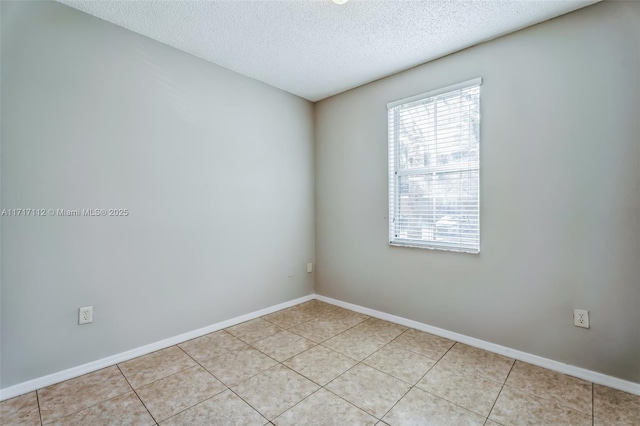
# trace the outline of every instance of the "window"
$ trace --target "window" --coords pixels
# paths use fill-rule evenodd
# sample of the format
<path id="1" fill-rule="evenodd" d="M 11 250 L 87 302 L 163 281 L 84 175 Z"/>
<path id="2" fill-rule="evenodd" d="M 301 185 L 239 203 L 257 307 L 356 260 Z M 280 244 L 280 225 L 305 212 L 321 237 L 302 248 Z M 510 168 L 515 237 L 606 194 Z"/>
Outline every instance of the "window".
<path id="1" fill-rule="evenodd" d="M 388 104 L 389 212 L 389 240 L 392 245 L 407 246 L 475 253 L 480 251 L 479 214 L 479 108 L 481 78 L 473 80 Z"/>

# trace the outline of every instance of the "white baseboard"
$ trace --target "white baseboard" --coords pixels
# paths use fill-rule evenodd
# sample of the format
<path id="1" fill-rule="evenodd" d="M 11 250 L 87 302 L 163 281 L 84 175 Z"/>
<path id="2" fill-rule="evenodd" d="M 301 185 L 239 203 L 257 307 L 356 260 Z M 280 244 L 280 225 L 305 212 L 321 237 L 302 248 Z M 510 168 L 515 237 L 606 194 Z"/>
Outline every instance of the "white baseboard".
<path id="1" fill-rule="evenodd" d="M 113 365 L 193 339 L 237 324 L 269 314 L 310 300 L 315 299 L 374 317 L 426 332 L 522 361 L 598 384 L 630 393 L 636 395 L 640 395 L 640 384 L 621 379 L 506 347 L 401 317 L 320 295 L 312 294 L 201 328 L 98 360 L 11 386 L 0 390 L 0 401 L 8 399 L 98 370 Z"/>
<path id="2" fill-rule="evenodd" d="M 0 390 L 0 401 L 8 399 L 67 380 L 144 355 L 217 331 L 244 322 L 305 302 L 314 299 L 315 295 L 312 294 L 237 317 L 159 341 L 75 367 L 17 384 Z"/>
<path id="3" fill-rule="evenodd" d="M 589 370 L 538 356 L 450 331 L 401 317 L 320 295 L 315 295 L 315 299 L 328 303 L 361 313 L 370 316 L 419 330 L 502 355 L 558 372 L 572 376 L 601 385 L 616 389 L 636 395 L 640 395 L 640 384 L 628 381 Z"/>

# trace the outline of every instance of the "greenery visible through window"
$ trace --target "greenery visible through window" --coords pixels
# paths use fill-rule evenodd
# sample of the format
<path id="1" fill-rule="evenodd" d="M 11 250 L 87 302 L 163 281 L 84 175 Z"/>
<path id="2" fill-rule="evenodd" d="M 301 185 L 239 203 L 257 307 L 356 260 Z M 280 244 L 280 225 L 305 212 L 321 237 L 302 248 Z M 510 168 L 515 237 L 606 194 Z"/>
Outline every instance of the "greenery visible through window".
<path id="1" fill-rule="evenodd" d="M 389 236 L 391 245 L 410 246 L 477 253 L 480 249 L 479 194 L 479 172 L 480 168 L 479 137 L 480 116 L 479 111 L 481 79 L 471 81 L 389 104 L 388 109 L 389 177 Z"/>

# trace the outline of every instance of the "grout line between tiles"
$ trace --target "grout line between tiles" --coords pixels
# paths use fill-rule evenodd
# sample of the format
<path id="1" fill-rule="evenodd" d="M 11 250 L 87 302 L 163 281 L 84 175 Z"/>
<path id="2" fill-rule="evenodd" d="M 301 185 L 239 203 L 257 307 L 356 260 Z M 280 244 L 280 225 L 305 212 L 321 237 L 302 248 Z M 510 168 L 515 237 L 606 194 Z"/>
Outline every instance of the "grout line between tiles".
<path id="1" fill-rule="evenodd" d="M 487 417 L 485 421 L 484 426 L 487 426 L 489 422 L 490 421 L 501 426 L 505 426 L 503 424 L 498 422 L 494 420 L 491 420 Z"/>
<path id="2" fill-rule="evenodd" d="M 225 353 L 218 355 L 216 358 L 223 356 L 243 348 L 249 347 L 274 360 L 277 364 L 251 376 L 233 385 L 234 387 L 239 385 L 249 380 L 254 377 L 280 365 L 286 368 L 289 368 L 283 364 L 283 362 L 278 361 L 256 348 L 251 344 L 247 343 L 230 333 L 225 329 L 222 331 L 224 331 L 245 343 L 245 346 L 231 350 Z M 265 416 L 265 414 L 260 411 L 253 406 L 241 396 L 225 383 L 203 365 L 199 362 L 182 348 L 180 347 L 181 350 L 195 362 L 201 367 L 224 385 L 227 388 L 225 389 L 230 391 L 263 417 L 268 422 L 266 423 L 272 424 L 270 419 Z M 179 414 L 184 411 L 194 407 L 192 406 L 178 413 L 174 414 L 174 416 Z M 225 391 L 223 391 L 207 399 L 212 398 L 217 395 Z M 194 406 L 206 401 L 205 399 Z M 292 371 L 297 374 L 294 370 L 290 369 Z M 273 335 L 265 337 L 265 339 L 271 336 Z M 264 339 L 261 339 L 255 342 L 257 342 Z M 282 413 L 278 414 L 281 415 Z"/>
<path id="3" fill-rule="evenodd" d="M 139 386 L 138 387 L 137 389 L 139 389 L 155 383 L 159 381 L 175 375 L 196 367 L 200 365 L 196 360 L 197 365 L 193 365 L 183 368 L 180 370 L 159 378 L 152 381 Z M 120 364 L 116 364 L 116 365 L 126 379 L 126 377 L 120 368 Z M 184 350 L 183 350 L 176 345 L 173 345 L 177 347 L 184 352 Z M 131 387 L 131 388 L 135 390 L 133 386 L 129 383 Z M 164 349 L 168 349 L 172 347 L 174 347 L 172 346 Z M 192 360 L 194 359 L 190 357 Z M 126 380 L 129 382 L 128 379 Z"/>
<path id="4" fill-rule="evenodd" d="M 278 312 L 291 309 L 302 305 L 310 302 L 308 301 L 297 305 L 291 306 L 293 307 L 286 308 L 280 311 L 277 311 L 258 318 L 260 318 L 288 331 L 292 328 L 297 326 L 314 320 L 320 317 L 320 315 L 315 315 L 307 320 L 295 324 L 288 327 L 284 327 L 269 320 L 263 317 L 267 316 L 272 315 Z M 328 312 L 334 311 L 338 309 L 346 309 L 333 305 L 331 305 L 335 307 Z M 319 302 L 329 305 L 325 302 Z M 355 312 L 354 310 L 350 312 Z M 298 334 L 293 332 L 291 333 Z M 316 299 L 311 299 L 314 300 Z"/>
<path id="5" fill-rule="evenodd" d="M 231 350 L 225 353 L 219 355 L 215 358 L 226 355 L 240 349 L 244 348 L 249 347 L 257 351 L 275 361 L 277 364 L 264 370 L 249 377 L 233 385 L 236 386 L 256 376 L 265 372 L 279 364 L 286 367 L 283 363 L 289 359 L 290 359 L 300 354 L 297 354 L 281 362 L 277 360 L 253 346 L 253 344 L 245 342 L 244 340 L 240 339 L 228 331 L 228 329 L 220 330 L 225 332 L 233 337 L 243 342 L 245 346 Z M 218 380 L 230 390 L 244 401 L 242 398 L 221 380 L 211 371 L 199 362 L 182 348 L 180 346 L 176 345 L 188 356 L 195 362 L 202 367 L 206 371 Z M 258 317 L 258 318 L 268 322 L 274 325 L 283 330 L 290 331 L 282 327 L 267 320 L 262 317 Z M 307 338 L 296 333 L 289 331 L 293 334 L 307 340 L 311 340 Z M 273 336 L 271 335 L 253 342 L 256 343 L 260 341 Z M 314 345 L 313 347 L 301 352 L 302 353 L 319 345 L 313 341 Z M 314 317 L 305 322 L 311 321 L 320 317 L 315 315 Z M 260 411 L 255 410 L 262 415 L 266 418 Z M 251 406 L 247 401 L 244 402 Z M 295 372 L 299 375 L 301 373 Z M 315 383 L 319 386 L 321 385 Z M 256 408 L 252 407 L 254 410 Z M 310 380 L 309 378 L 306 379 Z"/>
<path id="6" fill-rule="evenodd" d="M 278 363 L 270 367 L 265 369 L 242 380 L 237 383 L 233 384 L 232 386 L 228 386 L 230 390 L 233 387 L 239 386 L 241 384 L 253 378 L 270 370 L 276 367 L 282 363 Z"/>
<path id="7" fill-rule="evenodd" d="M 544 401 L 553 403 L 570 410 L 581 414 L 593 416 L 593 407 L 592 410 L 592 414 L 589 414 L 583 411 L 567 405 L 560 401 L 546 395 L 542 395 L 538 393 L 535 393 L 531 391 L 510 385 L 507 385 L 505 379 L 505 383 L 503 386 L 534 397 L 535 398 L 540 399 Z M 593 389 L 593 384 L 591 385 L 592 389 Z"/>
<path id="8" fill-rule="evenodd" d="M 504 380 L 504 381 L 498 394 L 487 416 L 487 419 L 489 419 L 492 412 L 500 396 L 513 369 L 516 361 L 514 360 L 508 373 Z"/>
<path id="9" fill-rule="evenodd" d="M 103 403 L 110 401 L 123 395 L 129 392 L 129 390 L 106 399 L 102 400 L 90 405 L 84 407 L 78 410 L 73 412 L 54 419 L 49 421 L 47 424 L 50 424 L 54 422 L 69 416 L 76 414 L 80 412 L 91 408 Z M 39 407 L 41 425 L 45 425 L 42 418 L 42 413 L 40 407 L 38 391 L 46 388 L 47 387 L 36 390 L 36 394 L 38 401 L 38 409 Z M 134 389 L 129 383 L 117 364 L 114 365 L 123 377 L 127 382 L 132 390 Z M 95 372 L 90 372 L 78 377 L 86 376 Z M 109 366 L 102 369 L 111 368 L 112 366 Z M 68 381 L 77 379 L 77 378 L 66 380 Z M 50 386 L 55 386 L 54 384 Z"/>
<path id="10" fill-rule="evenodd" d="M 405 384 L 410 385 L 408 386 L 413 387 L 416 385 L 411 383 L 397 377 L 374 366 L 365 363 L 363 362 L 367 359 L 365 358 L 366 359 L 361 361 L 356 364 L 357 365 L 362 364 L 362 365 L 373 369 L 381 373 L 391 377 L 397 380 L 399 380 Z M 430 366 L 429 370 L 432 368 Z"/>
<path id="11" fill-rule="evenodd" d="M 300 354 L 305 352 L 310 349 L 319 345 L 319 344 L 316 343 L 307 338 L 305 338 L 294 333 L 290 333 L 298 337 L 302 338 L 312 343 L 314 345 L 310 347 L 287 358 L 281 361 L 278 360 L 273 357 L 260 349 L 256 347 L 252 344 L 249 344 L 250 347 L 256 350 L 262 354 L 270 358 L 279 363 L 283 363 Z M 265 338 L 255 342 L 254 343 L 267 339 L 274 336 L 275 335 L 272 335 Z"/>
<path id="12" fill-rule="evenodd" d="M 166 350 L 175 347 L 182 351 L 184 353 L 190 358 L 198 364 L 197 362 L 178 345 L 176 344 L 160 350 L 153 352 L 149 354 L 143 355 L 124 362 L 125 363 L 118 363 L 113 365 L 117 366 L 121 373 L 127 381 L 133 390 L 134 388 L 129 381 L 129 380 L 121 369 L 119 365 L 132 361 Z M 158 381 L 195 367 L 194 364 L 190 366 L 186 367 L 165 376 L 159 378 L 152 381 L 139 386 L 137 387 L 140 388 L 149 385 Z"/>
<path id="13" fill-rule="evenodd" d="M 40 425 L 42 426 L 43 425 L 42 414 L 40 406 L 38 390 L 35 391 L 37 404 L 38 408 L 38 412 L 40 421 Z"/>
<path id="14" fill-rule="evenodd" d="M 288 366 L 283 363 L 281 364 L 285 367 L 293 371 L 298 374 L 314 383 L 322 388 L 323 388 L 336 379 L 357 365 L 357 363 L 350 367 L 349 368 L 332 379 L 324 385 L 321 384 L 312 379 L 313 378 L 308 377 L 301 372 L 299 372 Z M 323 346 L 323 348 L 327 349 L 334 352 L 338 353 L 337 352 Z M 320 346 L 322 345 L 316 345 L 317 346 L 315 347 Z M 308 350 L 313 349 L 312 347 Z M 340 355 L 343 355 L 341 354 L 337 353 Z"/>
<path id="15" fill-rule="evenodd" d="M 378 420 L 381 421 L 384 416 L 388 411 L 381 417 L 378 417 L 349 401 L 343 397 L 337 394 L 326 388 L 328 385 L 359 365 L 362 365 L 373 369 L 394 379 L 399 380 L 404 383 L 408 384 L 408 383 L 390 374 L 368 365 L 363 362 L 364 360 L 359 361 L 354 365 L 327 383 L 323 388 L 328 391 L 344 400 L 359 409 L 372 416 Z M 396 403 L 393 404 L 392 408 L 400 401 L 413 386 L 409 384 L 409 388 Z M 326 349 L 333 350 L 328 348 Z M 340 352 L 334 351 L 338 353 Z"/>
<path id="16" fill-rule="evenodd" d="M 591 406 L 592 408 L 591 412 L 592 416 L 591 415 L 592 422 L 592 426 L 595 426 L 595 400 L 594 391 L 595 393 L 594 385 L 595 384 L 591 383 L 591 398 L 592 402 Z"/>
<path id="17" fill-rule="evenodd" d="M 177 345 L 173 345 L 175 346 L 184 353 L 197 364 L 193 366 L 185 368 L 179 371 L 166 376 L 141 386 L 138 388 L 141 388 L 151 384 L 183 372 L 189 369 L 193 368 L 200 367 L 221 383 L 226 389 L 224 390 L 230 389 L 228 386 L 214 375 L 196 360 L 187 353 L 184 349 Z M 225 391 L 223 390 L 219 392 L 182 410 L 173 414 L 169 417 L 161 420 L 164 421 L 189 409 L 205 401 L 218 395 Z M 129 384 L 133 390 L 157 424 L 161 421 L 157 419 L 151 413 L 140 397 L 137 392 L 130 383 Z"/>
<path id="18" fill-rule="evenodd" d="M 228 387 L 227 388 L 221 391 L 216 393 L 205 399 L 197 402 L 177 412 L 166 418 L 162 419 L 162 423 L 163 422 L 196 406 L 214 397 L 219 395 L 227 390 L 231 390 Z M 159 421 L 155 421 L 159 424 L 161 422 Z"/>
<path id="19" fill-rule="evenodd" d="M 323 343 L 348 331 L 364 323 L 373 317 L 368 317 L 367 319 L 329 338 L 324 340 L 316 345 L 337 353 L 341 355 L 346 356 L 357 363 L 352 366 L 328 382 L 323 386 L 300 373 L 294 370 L 293 371 L 310 380 L 320 386 L 327 391 L 337 396 L 351 405 L 375 418 L 379 421 L 405 396 L 414 386 L 409 383 L 390 374 L 364 363 L 365 360 L 393 342 L 409 330 L 410 328 L 405 329 L 397 336 L 361 360 L 357 360 L 332 348 L 330 348 L 322 344 Z M 327 386 L 350 371 L 360 364 L 373 369 L 392 378 L 400 381 L 409 385 L 409 389 L 393 404 L 391 408 L 384 413 L 382 417 L 378 418 L 378 417 L 361 408 L 337 394 L 328 389 Z M 434 365 L 451 350 L 451 348 L 458 342 L 454 342 L 441 357 L 434 361 L 435 361 Z M 425 356 L 422 354 L 406 349 L 408 351 L 431 360 L 433 359 Z M 432 365 L 420 378 L 424 377 L 433 367 Z"/>
<path id="20" fill-rule="evenodd" d="M 402 347 L 402 349 L 427 358 L 431 360 L 434 360 L 436 363 L 440 361 L 458 342 L 450 339 L 445 339 L 454 342 L 445 352 L 445 353 L 436 359 L 430 357 L 409 348 Z M 419 330 L 410 328 L 406 328 L 408 329 L 406 330 L 394 339 L 392 340 L 394 341 L 399 338 L 410 330 L 415 330 L 426 334 L 430 334 L 432 333 L 423 332 Z M 431 335 L 434 336 L 436 335 Z"/>
<path id="21" fill-rule="evenodd" d="M 65 418 L 79 413 L 79 412 L 87 410 L 92 408 L 96 406 L 113 400 L 126 394 L 130 392 L 131 391 L 127 391 L 104 400 L 102 400 L 94 404 L 85 407 L 71 413 L 65 415 L 61 417 L 56 418 L 48 422 L 47 425 Z M 44 425 L 42 421 L 40 422 Z M 133 387 L 131 390 L 133 391 Z"/>
<path id="22" fill-rule="evenodd" d="M 210 399 L 222 393 L 226 390 L 231 390 L 231 388 L 227 385 L 197 360 L 193 357 L 180 346 L 176 345 L 181 350 L 199 366 L 203 369 L 222 384 L 226 389 L 213 395 L 212 396 L 189 407 L 179 412 L 178 412 L 168 418 L 173 417 Z M 223 354 L 221 354 L 217 357 L 228 354 L 232 352 L 249 346 L 247 343 L 245 346 L 231 350 Z M 226 329 L 225 329 L 221 331 L 226 331 Z"/>
<path id="23" fill-rule="evenodd" d="M 349 404 L 371 416 L 379 421 L 381 419 L 361 408 L 350 401 L 339 395 L 327 388 L 328 385 L 342 376 L 354 368 L 358 365 L 362 363 L 361 361 L 357 362 L 352 366 L 332 379 L 323 386 L 309 378 L 308 379 L 320 386 L 320 389 L 324 389 L 325 391 L 329 392 L 334 395 L 343 400 Z M 321 346 L 326 349 L 337 353 L 341 355 L 346 356 L 330 348 L 326 348 L 325 346 Z M 305 377 L 302 373 L 299 373 L 293 369 L 291 370 Z"/>
<path id="24" fill-rule="evenodd" d="M 320 387 L 306 397 L 299 401 L 295 404 L 276 416 L 272 419 L 268 419 L 265 414 L 258 410 L 254 407 L 237 393 L 233 389 L 229 388 L 231 391 L 244 401 L 266 419 L 271 423 L 274 419 L 283 414 L 319 390 L 323 387 L 300 373 L 281 363 L 277 364 L 261 372 L 256 374 L 245 380 L 233 386 L 238 386 L 239 384 L 249 380 L 252 378 L 264 373 L 267 371 L 280 366 L 289 370 L 294 373 L 299 375 L 310 381 Z"/>
<path id="25" fill-rule="evenodd" d="M 131 384 L 120 368 L 120 367 L 117 363 L 116 366 L 129 385 L 136 396 L 143 406 L 147 411 L 156 424 L 158 424 L 157 420 L 150 411 L 144 402 L 140 397 L 135 389 Z"/>
<path id="26" fill-rule="evenodd" d="M 383 418 L 379 418 L 371 413 L 359 407 L 353 403 L 349 401 L 343 397 L 330 390 L 323 387 L 324 390 L 332 394 L 346 402 L 352 406 L 365 413 L 371 416 L 379 422 Z"/>
<path id="27" fill-rule="evenodd" d="M 414 386 L 418 383 L 439 363 L 453 348 L 457 342 L 452 345 L 447 350 L 441 357 L 436 360 L 433 361 L 435 361 L 433 365 L 424 373 L 416 383 Z M 409 349 L 405 349 L 411 352 L 416 353 L 414 352 L 409 350 Z M 428 357 L 427 357 L 429 359 L 433 359 Z"/>
<path id="28" fill-rule="evenodd" d="M 516 364 L 525 362 L 515 360 L 507 376 L 504 381 L 503 387 L 505 387 L 516 390 L 523 393 L 561 406 L 578 413 L 590 415 L 593 419 L 594 415 L 593 405 L 594 403 L 593 398 L 593 392 L 594 384 L 582 379 L 576 378 L 574 379 L 580 380 L 586 382 L 590 384 L 591 392 L 591 412 L 590 414 L 574 407 L 568 405 L 554 398 L 543 393 L 539 393 L 511 385 L 507 384 L 508 379 Z M 573 377 L 562 373 L 556 373 L 564 376 Z"/>
<path id="29" fill-rule="evenodd" d="M 500 390 L 491 408 L 487 417 L 487 419 L 489 419 L 491 415 L 500 396 L 504 387 L 503 385 Z"/>
<path id="30" fill-rule="evenodd" d="M 294 324 L 287 327 L 283 327 L 283 326 L 262 317 L 259 317 L 270 323 L 283 329 L 288 331 L 289 329 L 305 323 L 317 318 L 319 318 L 315 316 L 307 320 L 303 321 L 299 323 Z M 275 311 L 278 312 L 280 311 Z"/>
<path id="31" fill-rule="evenodd" d="M 255 411 L 266 420 L 267 423 L 264 424 L 271 424 L 271 422 L 263 413 L 258 410 L 247 401 L 240 395 L 231 388 L 228 388 L 229 392 L 230 391 L 245 403 Z"/>
<path id="32" fill-rule="evenodd" d="M 414 387 L 415 386 L 410 386 L 408 390 L 405 392 L 403 394 L 384 414 L 379 418 L 380 421 L 384 421 L 382 419 L 402 400 Z"/>
<path id="33" fill-rule="evenodd" d="M 469 408 L 463 406 L 458 403 L 419 386 L 417 386 L 420 381 L 424 379 L 424 378 L 453 348 L 458 343 L 456 340 L 455 344 L 450 347 L 429 369 L 412 387 L 416 387 L 418 389 L 426 392 L 438 398 L 442 399 L 463 409 L 470 412 L 478 415 L 485 418 L 485 423 L 488 421 L 490 413 L 493 408 L 502 389 L 510 372 L 513 367 L 514 363 L 513 362 L 511 366 L 509 372 L 506 377 L 497 396 L 492 405 L 491 409 L 487 415 L 482 414 Z"/>
<path id="34" fill-rule="evenodd" d="M 348 330 L 347 330 L 320 343 L 317 345 L 320 345 L 327 349 L 331 350 L 352 359 L 357 362 L 361 363 L 375 354 L 380 351 L 394 341 L 403 334 L 406 330 L 401 333 L 390 341 L 386 341 L 378 339 L 374 339 L 383 344 L 382 346 L 375 350 L 370 354 L 366 355 L 364 358 L 359 360 L 354 358 L 351 356 L 331 347 L 324 345 L 327 341 L 339 336 L 371 319 L 371 318 L 366 320 Z M 420 354 L 416 354 L 431 360 L 433 359 Z"/>
<path id="35" fill-rule="evenodd" d="M 322 389 L 323 389 L 323 387 L 319 387 L 319 388 L 301 400 L 296 403 L 292 406 L 288 408 L 284 411 L 278 414 L 272 419 L 269 421 L 272 422 L 280 416 L 291 410 L 298 405 L 309 398 L 316 393 Z M 295 370 L 294 373 L 296 373 Z"/>
<path id="36" fill-rule="evenodd" d="M 314 341 L 308 337 L 294 331 L 287 329 L 287 330 L 294 334 L 312 341 L 318 345 L 323 343 L 348 331 L 372 318 L 370 316 L 363 314 L 343 308 L 338 307 L 338 309 L 342 309 L 367 317 L 363 320 L 334 335 L 331 336 L 318 342 Z M 317 316 L 303 323 L 307 323 L 316 319 L 321 318 L 320 316 Z"/>
<path id="37" fill-rule="evenodd" d="M 231 390 L 228 388 L 211 396 L 193 405 L 173 414 L 170 416 L 162 420 L 164 422 L 196 406 L 197 405 L 201 404 L 219 395 L 227 390 Z M 156 421 L 157 425 L 159 422 Z"/>
<path id="38" fill-rule="evenodd" d="M 162 423 L 163 422 L 188 410 L 202 403 L 219 395 L 227 390 L 231 390 L 228 388 L 225 389 L 205 399 L 187 407 L 166 418 L 162 419 Z M 159 424 L 160 422 L 156 420 L 156 423 Z"/>
<path id="39" fill-rule="evenodd" d="M 488 415 L 484 415 L 479 413 L 478 412 L 463 406 L 440 395 L 436 394 L 432 391 L 426 390 L 417 386 L 413 386 L 419 390 L 423 391 L 432 395 L 437 398 L 441 399 L 458 407 L 464 410 L 477 415 L 486 419 L 488 419 Z M 497 396 L 496 399 L 497 401 Z"/>

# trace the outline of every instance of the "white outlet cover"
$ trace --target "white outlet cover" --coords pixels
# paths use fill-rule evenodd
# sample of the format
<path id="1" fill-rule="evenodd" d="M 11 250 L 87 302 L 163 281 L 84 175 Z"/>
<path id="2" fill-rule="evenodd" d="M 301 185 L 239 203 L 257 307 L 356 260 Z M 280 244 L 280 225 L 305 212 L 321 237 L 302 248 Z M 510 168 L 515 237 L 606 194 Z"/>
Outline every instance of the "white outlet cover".
<path id="1" fill-rule="evenodd" d="M 587 310 L 578 309 L 574 309 L 574 326 L 579 327 L 586 328 L 590 328 L 589 321 L 589 311 Z"/>
<path id="2" fill-rule="evenodd" d="M 91 323 L 93 320 L 93 308 L 92 306 L 88 306 L 86 307 L 82 307 L 78 309 L 78 324 L 81 325 Z"/>
<path id="3" fill-rule="evenodd" d="M 313 272 L 313 263 L 307 263 L 307 273 L 309 273 Z"/>

